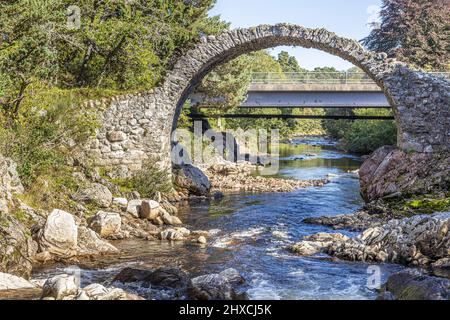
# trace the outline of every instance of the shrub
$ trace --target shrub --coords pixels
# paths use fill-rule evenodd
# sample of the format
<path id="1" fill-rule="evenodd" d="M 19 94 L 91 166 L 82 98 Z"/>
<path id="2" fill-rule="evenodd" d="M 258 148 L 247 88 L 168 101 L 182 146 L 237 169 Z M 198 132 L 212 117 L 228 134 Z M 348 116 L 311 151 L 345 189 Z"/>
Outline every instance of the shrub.
<path id="1" fill-rule="evenodd" d="M 163 194 L 172 192 L 172 182 L 168 171 L 161 170 L 154 161 L 149 161 L 143 164 L 142 169 L 135 173 L 131 179 L 112 179 L 111 182 L 119 186 L 120 191 L 125 193 L 128 192 L 137 191 L 142 197 L 151 199 L 155 198 L 158 192 Z"/>

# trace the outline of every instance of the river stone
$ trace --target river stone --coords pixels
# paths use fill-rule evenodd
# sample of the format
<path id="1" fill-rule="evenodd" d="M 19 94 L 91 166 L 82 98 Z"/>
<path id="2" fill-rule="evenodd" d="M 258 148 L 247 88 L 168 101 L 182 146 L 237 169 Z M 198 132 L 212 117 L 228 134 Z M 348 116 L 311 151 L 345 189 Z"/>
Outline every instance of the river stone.
<path id="1" fill-rule="evenodd" d="M 0 273 L 0 291 L 3 290 L 13 290 L 22 289 L 35 288 L 35 285 L 28 281 L 22 278 L 9 274 L 4 273 Z"/>
<path id="2" fill-rule="evenodd" d="M 226 278 L 218 274 L 211 274 L 198 277 L 191 280 L 188 286 L 188 295 L 190 299 L 197 300 L 235 300 L 236 294 L 234 290 L 231 285 Z"/>
<path id="3" fill-rule="evenodd" d="M 230 268 L 223 271 L 218 275 L 220 275 L 226 279 L 227 279 L 228 282 L 233 285 L 240 285 L 245 283 L 246 282 L 244 278 L 242 276 L 236 269 Z"/>
<path id="4" fill-rule="evenodd" d="M 431 266 L 450 257 L 450 213 L 439 213 L 431 215 L 423 215 L 402 219 L 395 219 L 368 229 L 356 237 L 350 238 L 340 234 L 330 234 L 322 233 L 306 237 L 300 242 L 290 248 L 295 252 L 302 255 L 308 255 L 320 252 L 342 259 L 353 261 L 376 262 L 386 262 L 417 266 Z"/>
<path id="5" fill-rule="evenodd" d="M 109 208 L 111 205 L 113 200 L 113 196 L 110 190 L 105 186 L 101 184 L 97 183 L 93 183 L 86 187 L 81 189 L 77 194 L 73 196 L 74 200 L 78 201 L 97 205 L 102 208 Z"/>
<path id="6" fill-rule="evenodd" d="M 56 256 L 72 256 L 76 254 L 77 248 L 78 229 L 74 217 L 70 214 L 61 210 L 56 209 L 48 216 L 44 227 L 40 231 L 38 237 L 38 243 L 41 252 L 47 251 Z"/>
<path id="7" fill-rule="evenodd" d="M 94 217 L 90 219 L 89 223 L 89 227 L 98 233 L 101 237 L 106 238 L 113 236 L 119 233 L 121 229 L 122 224 L 122 220 L 120 214 L 116 213 L 110 212 L 99 211 Z"/>
<path id="8" fill-rule="evenodd" d="M 150 221 L 153 221 L 159 216 L 161 207 L 159 203 L 155 201 L 151 200 L 143 200 L 141 204 L 140 212 L 140 216 L 142 219 L 146 219 Z"/>
<path id="9" fill-rule="evenodd" d="M 186 287 L 187 283 L 187 274 L 178 268 L 167 267 L 154 270 L 144 270 L 132 268 L 128 268 L 124 269 L 114 278 L 113 282 L 130 283 L 140 282 L 154 286 L 166 288 L 182 288 Z"/>
<path id="10" fill-rule="evenodd" d="M 440 278 L 427 275 L 417 270 L 406 270 L 390 276 L 379 298 L 380 300 L 385 299 L 390 297 L 395 300 L 450 300 L 450 279 Z"/>
<path id="11" fill-rule="evenodd" d="M 211 189 L 211 185 L 209 180 L 207 176 L 199 169 L 191 165 L 183 165 L 181 166 L 176 166 L 174 169 L 175 184 L 180 188 L 185 189 L 192 195 L 199 196 L 208 196 Z"/>
<path id="12" fill-rule="evenodd" d="M 128 200 L 125 198 L 114 198 L 113 200 L 113 204 L 121 208 L 122 209 L 126 209 L 128 205 Z"/>
<path id="13" fill-rule="evenodd" d="M 42 298 L 53 298 L 57 300 L 62 300 L 69 296 L 73 296 L 77 295 L 79 289 L 74 276 L 65 274 L 59 275 L 48 279 L 45 283 L 43 287 Z"/>
<path id="14" fill-rule="evenodd" d="M 135 199 L 137 200 L 133 200 L 129 201 L 127 208 L 127 212 L 131 215 L 136 218 L 139 218 L 141 208 L 142 200 Z"/>
<path id="15" fill-rule="evenodd" d="M 200 236 L 199 238 L 198 236 L 197 242 L 200 244 L 207 244 L 207 240 L 204 236 Z"/>
<path id="16" fill-rule="evenodd" d="M 185 240 L 185 239 L 182 233 L 177 231 L 173 229 L 169 229 L 162 231 L 160 234 L 160 240 L 178 241 L 182 241 Z"/>
<path id="17" fill-rule="evenodd" d="M 101 239 L 99 235 L 91 229 L 84 227 L 78 227 L 78 255 L 95 255 L 112 254 L 117 253 L 120 251 L 109 243 Z"/>

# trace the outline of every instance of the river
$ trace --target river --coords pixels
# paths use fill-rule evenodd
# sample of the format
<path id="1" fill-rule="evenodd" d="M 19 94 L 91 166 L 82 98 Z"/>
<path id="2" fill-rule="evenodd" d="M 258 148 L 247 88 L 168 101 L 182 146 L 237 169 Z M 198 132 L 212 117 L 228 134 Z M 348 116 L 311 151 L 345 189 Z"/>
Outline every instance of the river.
<path id="1" fill-rule="evenodd" d="M 43 279 L 51 275 L 69 271 L 79 272 L 83 286 L 95 282 L 107 284 L 124 267 L 132 266 L 150 269 L 165 266 L 178 266 L 194 275 L 219 272 L 227 268 L 234 268 L 241 272 L 247 280 L 246 291 L 251 299 L 375 299 L 377 292 L 367 287 L 369 265 L 362 263 L 351 263 L 339 261 L 325 256 L 312 258 L 297 257 L 285 248 L 306 235 L 321 232 L 336 232 L 329 228 L 301 223 L 307 217 L 352 213 L 364 203 L 359 195 L 359 183 L 356 171 L 362 162 L 359 157 L 340 152 L 333 148 L 333 144 L 320 138 L 299 138 L 281 146 L 280 171 L 277 176 L 298 179 L 316 179 L 329 178 L 331 182 L 324 187 L 303 189 L 291 193 L 273 194 L 244 194 L 230 195 L 219 201 L 195 202 L 180 209 L 180 216 L 190 230 L 214 230 L 214 235 L 209 241 L 209 245 L 203 248 L 193 244 L 159 242 L 125 241 L 113 243 L 125 253 L 119 258 L 95 263 L 95 269 L 89 263 L 75 267 L 57 267 L 35 271 L 34 278 Z M 165 291 L 154 291 L 135 284 L 124 288 L 150 299 L 178 299 L 177 292 Z M 381 265 L 382 282 L 392 273 L 400 271 L 402 267 L 394 265 Z M 351 236 L 352 232 L 340 231 Z"/>

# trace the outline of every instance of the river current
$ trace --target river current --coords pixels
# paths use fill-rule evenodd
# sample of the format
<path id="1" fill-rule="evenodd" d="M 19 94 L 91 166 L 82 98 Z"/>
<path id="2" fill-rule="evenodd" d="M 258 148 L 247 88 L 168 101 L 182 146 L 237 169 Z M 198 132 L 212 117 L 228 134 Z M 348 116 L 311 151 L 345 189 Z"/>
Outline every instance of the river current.
<path id="1" fill-rule="evenodd" d="M 277 176 L 292 179 L 319 179 L 328 178 L 331 182 L 324 187 L 303 189 L 290 193 L 258 194 L 242 194 L 230 195 L 221 200 L 191 203 L 180 210 L 180 217 L 190 230 L 213 230 L 214 235 L 209 240 L 209 245 L 203 248 L 192 244 L 158 242 L 124 241 L 113 243 L 124 252 L 120 259 L 102 262 L 94 267 L 88 265 L 37 270 L 33 278 L 43 279 L 51 275 L 66 272 L 77 272 L 81 277 L 82 286 L 95 282 L 106 284 L 122 269 L 129 266 L 151 269 L 164 266 L 179 266 L 193 276 L 222 271 L 233 267 L 243 274 L 247 281 L 245 289 L 251 299 L 374 299 L 377 294 L 375 290 L 367 288 L 372 270 L 368 264 L 343 262 L 326 256 L 310 258 L 300 257 L 289 252 L 286 247 L 298 241 L 304 236 L 319 232 L 337 232 L 327 227 L 309 225 L 302 222 L 304 218 L 352 213 L 364 204 L 359 194 L 359 183 L 356 171 L 362 165 L 359 157 L 337 151 L 330 142 L 319 138 L 299 138 L 281 146 L 280 170 Z M 134 284 L 123 288 L 151 299 L 170 299 L 179 298 L 174 291 L 157 291 Z M 402 270 L 399 265 L 380 265 L 382 282 L 391 274 Z M 347 235 L 355 235 L 347 231 L 338 231 Z"/>

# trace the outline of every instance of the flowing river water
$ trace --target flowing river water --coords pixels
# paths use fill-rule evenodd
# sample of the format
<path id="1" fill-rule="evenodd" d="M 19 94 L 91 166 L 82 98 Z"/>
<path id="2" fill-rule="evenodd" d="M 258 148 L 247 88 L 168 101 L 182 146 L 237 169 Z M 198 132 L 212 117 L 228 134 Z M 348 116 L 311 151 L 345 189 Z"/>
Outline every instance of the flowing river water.
<path id="1" fill-rule="evenodd" d="M 305 218 L 319 216 L 352 213 L 364 203 L 359 194 L 359 182 L 356 172 L 362 163 L 359 157 L 337 151 L 328 141 L 318 138 L 297 139 L 281 146 L 281 167 L 278 177 L 298 179 L 316 179 L 329 178 L 331 182 L 324 187 L 303 189 L 290 193 L 258 194 L 242 194 L 230 195 L 219 201 L 195 202 L 181 208 L 180 216 L 190 230 L 214 230 L 214 235 L 209 240 L 209 245 L 204 247 L 192 244 L 160 242 L 124 241 L 113 243 L 124 252 L 120 258 L 89 263 L 75 267 L 55 267 L 35 271 L 34 278 L 43 279 L 51 275 L 67 272 L 77 272 L 81 277 L 82 287 L 91 283 L 108 284 L 121 269 L 129 266 L 152 269 L 165 266 L 178 266 L 193 276 L 219 272 L 229 268 L 236 268 L 247 280 L 246 291 L 251 299 L 374 299 L 377 294 L 375 290 L 369 289 L 367 285 L 371 270 L 367 264 L 343 262 L 325 256 L 311 258 L 299 257 L 289 252 L 286 248 L 304 236 L 319 232 L 336 232 L 326 227 L 309 225 L 302 222 Z M 123 288 L 151 299 L 169 299 L 180 298 L 175 291 L 157 291 L 135 284 Z M 380 265 L 382 282 L 392 273 L 402 269 L 398 265 Z M 349 236 L 353 232 L 339 231 Z"/>

